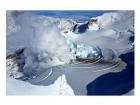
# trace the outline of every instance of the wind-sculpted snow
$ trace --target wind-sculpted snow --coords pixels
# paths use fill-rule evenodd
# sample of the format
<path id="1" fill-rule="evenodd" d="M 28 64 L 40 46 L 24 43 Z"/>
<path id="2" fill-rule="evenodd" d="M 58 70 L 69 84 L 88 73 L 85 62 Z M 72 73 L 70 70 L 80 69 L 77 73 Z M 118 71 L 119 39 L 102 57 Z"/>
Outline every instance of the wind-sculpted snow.
<path id="1" fill-rule="evenodd" d="M 7 52 L 13 52 L 17 49 L 21 48 L 25 48 L 24 55 L 24 66 L 22 67 L 24 76 L 33 78 L 27 81 L 30 83 L 24 84 L 28 87 L 24 89 L 27 94 L 28 92 L 28 88 L 33 89 L 30 94 L 34 94 L 34 90 L 37 91 L 36 95 L 44 94 L 39 92 L 42 88 L 44 92 L 45 91 L 54 91 L 50 89 L 46 90 L 44 88 L 52 84 L 56 85 L 53 87 L 58 88 L 56 83 L 63 85 L 61 79 L 54 84 L 56 80 L 61 77 L 63 77 L 65 81 L 65 84 L 69 84 L 73 91 L 70 90 L 71 94 L 73 94 L 80 95 L 86 95 L 87 93 L 86 87 L 89 83 L 93 81 L 98 77 L 104 74 L 111 72 L 119 72 L 124 69 L 125 69 L 126 65 L 122 60 L 117 57 L 120 55 L 126 53 L 134 49 L 131 41 L 128 39 L 132 36 L 134 36 L 134 13 L 130 11 L 120 11 L 116 12 L 103 14 L 102 16 L 97 17 L 99 21 L 97 22 L 100 26 L 100 30 L 94 31 L 86 32 L 82 34 L 75 34 L 71 31 L 73 27 L 76 23 L 74 20 L 68 19 L 62 19 L 44 16 L 35 15 L 29 12 L 7 12 Z M 71 47 L 68 43 L 68 41 L 75 44 L 84 44 L 85 46 L 89 46 L 90 51 L 86 53 L 92 52 L 92 47 L 100 49 L 102 54 L 101 58 L 94 62 L 82 62 L 80 63 L 74 62 L 77 56 L 73 54 L 75 53 L 71 53 Z M 8 79 L 8 84 L 10 84 L 7 89 L 9 94 L 13 94 L 9 87 L 14 88 L 13 84 L 17 84 L 19 82 Z M 21 86 L 25 82 L 20 82 Z M 77 54 L 82 55 L 81 51 Z M 63 33 L 68 31 L 67 35 Z M 21 95 L 25 93 L 23 93 L 18 91 Z M 41 86 L 33 86 L 35 85 L 43 85 Z M 82 49 L 75 49 L 79 51 Z M 61 91 L 66 91 L 65 89 Z M 84 56 L 85 58 L 88 56 Z M 48 93 L 46 92 L 45 95 Z"/>

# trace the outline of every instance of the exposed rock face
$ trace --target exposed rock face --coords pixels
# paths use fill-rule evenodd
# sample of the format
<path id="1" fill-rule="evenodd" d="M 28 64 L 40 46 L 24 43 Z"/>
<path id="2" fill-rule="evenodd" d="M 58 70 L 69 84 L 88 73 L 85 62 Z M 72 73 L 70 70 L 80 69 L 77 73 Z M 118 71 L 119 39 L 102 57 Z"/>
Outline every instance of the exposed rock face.
<path id="1" fill-rule="evenodd" d="M 24 69 L 22 69 L 25 63 L 24 62 L 25 58 L 24 57 L 24 49 L 20 49 L 15 52 L 11 54 L 8 54 L 6 58 L 6 75 L 7 77 L 18 78 L 22 76 L 23 76 L 22 70 Z"/>

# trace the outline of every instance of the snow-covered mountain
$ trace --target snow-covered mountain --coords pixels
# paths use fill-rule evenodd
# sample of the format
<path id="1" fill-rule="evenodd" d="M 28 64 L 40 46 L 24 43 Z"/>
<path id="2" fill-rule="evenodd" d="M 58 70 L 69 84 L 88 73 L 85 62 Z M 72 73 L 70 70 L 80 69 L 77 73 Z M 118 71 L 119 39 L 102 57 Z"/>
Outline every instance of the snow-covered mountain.
<path id="1" fill-rule="evenodd" d="M 60 90 L 63 91 L 64 95 L 72 95 L 75 93 L 80 94 L 80 92 L 84 94 L 86 93 L 84 89 L 80 89 L 79 92 L 71 90 L 77 87 L 76 83 L 69 81 L 72 80 L 68 77 L 67 70 L 62 71 L 61 75 L 56 78 L 51 86 L 40 86 L 36 85 L 36 86 L 30 84 L 23 81 L 15 80 L 10 78 L 28 77 L 31 78 L 35 78 L 41 74 L 45 71 L 48 71 L 48 76 L 53 75 L 49 69 L 56 66 L 69 64 L 74 62 L 77 58 L 77 56 L 86 59 L 89 57 L 92 58 L 100 58 L 103 60 L 107 61 L 120 62 L 112 65 L 113 68 L 109 67 L 110 68 L 107 72 L 103 72 L 103 74 L 111 71 L 120 71 L 125 68 L 126 64 L 117 57 L 121 55 L 128 52 L 133 51 L 133 47 L 134 43 L 129 40 L 130 37 L 134 37 L 134 15 L 133 11 L 119 11 L 108 13 L 104 13 L 103 15 L 96 17 L 98 20 L 98 25 L 102 28 L 96 31 L 88 31 L 84 33 L 77 34 L 72 31 L 75 25 L 78 24 L 80 25 L 82 23 L 77 23 L 75 20 L 63 18 L 58 18 L 46 16 L 35 15 L 29 12 L 8 11 L 7 14 L 7 57 L 7 74 L 7 94 L 11 95 L 13 94 L 15 95 L 24 94 L 20 91 L 24 90 L 26 95 L 31 91 L 29 95 L 59 95 Z M 12 91 L 18 83 L 25 86 L 25 88 L 21 90 L 16 87 L 16 91 Z M 84 87 L 87 82 L 88 84 L 91 79 L 87 79 L 86 83 L 82 82 L 79 86 Z M 17 52 L 18 49 L 25 49 L 21 54 Z M 66 82 L 63 84 L 61 80 Z M 70 71 L 72 69 L 66 68 Z M 67 87 L 63 89 L 61 89 L 62 87 Z M 31 87 L 32 91 L 28 89 Z M 73 73 L 69 73 L 69 74 L 73 75 Z M 59 85 L 63 85 L 60 88 Z M 67 83 L 67 78 L 68 80 L 69 83 Z M 46 80 L 48 77 L 45 77 Z M 45 94 L 43 91 L 46 91 Z M 94 75 L 95 77 L 98 75 Z M 99 77 L 102 73 L 100 75 L 98 74 Z"/>

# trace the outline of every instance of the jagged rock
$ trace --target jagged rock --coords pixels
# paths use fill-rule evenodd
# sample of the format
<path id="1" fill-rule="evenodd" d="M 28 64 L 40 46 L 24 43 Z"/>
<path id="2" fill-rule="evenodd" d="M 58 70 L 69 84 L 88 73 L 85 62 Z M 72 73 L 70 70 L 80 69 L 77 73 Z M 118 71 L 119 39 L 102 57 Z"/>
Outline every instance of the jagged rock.
<path id="1" fill-rule="evenodd" d="M 24 53 L 24 49 L 20 49 L 11 54 L 8 54 L 6 57 L 6 75 L 7 77 L 18 78 L 22 76 L 23 76 L 22 69 L 25 63 L 23 62 L 25 62 Z"/>

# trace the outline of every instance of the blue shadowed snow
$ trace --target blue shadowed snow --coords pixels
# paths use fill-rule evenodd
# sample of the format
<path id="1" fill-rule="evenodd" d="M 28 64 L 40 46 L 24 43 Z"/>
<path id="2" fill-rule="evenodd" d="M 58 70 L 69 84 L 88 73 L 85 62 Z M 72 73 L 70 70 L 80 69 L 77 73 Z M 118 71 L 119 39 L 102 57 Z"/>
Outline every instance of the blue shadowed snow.
<path id="1" fill-rule="evenodd" d="M 134 42 L 134 36 L 132 36 L 128 39 L 132 42 Z"/>
<path id="2" fill-rule="evenodd" d="M 126 69 L 118 73 L 109 73 L 101 76 L 87 86 L 87 95 L 118 95 L 126 93 L 134 88 L 134 52 L 129 53 L 125 54 L 124 54 L 120 56 L 121 59 L 127 63 L 127 65 Z M 69 10 L 71 11 L 65 10 L 67 11 L 31 11 L 34 13 L 40 15 L 45 15 L 55 17 L 63 18 L 72 19 L 78 22 L 83 22 L 84 24 L 78 25 L 80 26 L 75 25 L 74 29 L 72 30 L 76 33 L 82 33 L 86 32 L 87 26 L 87 24 L 85 23 L 84 22 L 89 20 L 92 17 L 96 17 L 101 15 L 107 12 L 113 12 L 111 11 L 90 11 L 92 10 L 84 11 L 75 11 Z M 131 38 L 130 36 L 130 41 L 133 42 L 134 42 L 134 36 L 132 36 Z M 77 27 L 78 27 L 78 31 L 77 32 Z"/>
<path id="3" fill-rule="evenodd" d="M 83 68 L 79 68 L 79 71 L 76 67 L 72 70 L 67 64 L 61 72 L 59 67 L 57 67 L 53 70 L 53 74 L 49 77 L 51 79 L 48 79 L 48 72 L 52 71 L 50 70 L 49 70 L 43 74 L 44 70 L 44 69 L 53 65 L 49 64 L 52 61 L 53 56 L 50 56 L 51 55 L 55 55 L 56 57 L 62 55 L 62 58 L 70 58 L 64 54 L 68 52 L 62 49 L 65 48 L 70 48 L 64 45 L 66 45 L 64 38 L 61 39 L 60 34 L 56 34 L 60 32 L 56 28 L 52 26 L 53 31 L 46 31 L 46 29 L 51 29 L 51 28 L 43 24 L 35 24 L 35 27 L 31 27 L 33 22 L 37 23 L 36 22 L 36 18 L 31 21 L 31 23 L 29 18 L 28 18 L 24 20 L 26 21 L 18 22 L 22 25 L 23 23 L 23 29 L 22 31 L 16 33 L 22 40 L 22 36 L 27 35 L 34 36 L 35 32 L 32 32 L 33 29 L 36 30 L 37 37 L 35 39 L 29 38 L 31 42 L 31 46 L 29 46 L 29 51 L 25 56 L 25 58 L 31 58 L 26 60 L 25 64 L 27 64 L 27 68 L 24 70 L 29 76 L 30 77 L 35 76 L 39 76 L 37 75 L 42 74 L 45 76 L 40 75 L 41 78 L 46 78 L 36 85 L 38 85 L 42 84 L 42 85 L 46 84 L 46 86 L 52 82 L 52 83 L 64 72 L 69 83 L 76 92 L 82 94 L 86 94 L 85 90 L 87 87 L 87 95 L 120 95 L 126 93 L 134 88 L 134 52 L 132 52 L 125 54 L 121 55 L 120 57 L 123 61 L 127 63 L 126 69 L 120 72 L 110 73 L 111 69 L 111 67 L 107 73 L 101 74 L 97 79 L 98 72 L 97 74 L 91 73 L 89 72 L 93 72 L 89 69 L 88 73 L 83 72 Z M 65 11 L 54 11 L 48 10 L 50 11 L 28 11 L 30 12 L 37 15 L 42 15 L 59 18 L 70 19 L 76 21 L 77 23 L 73 29 L 73 32 L 77 34 L 81 37 L 82 40 L 91 34 L 79 34 L 81 33 L 85 33 L 87 28 L 87 24 L 86 22 L 92 17 L 100 16 L 104 13 L 109 12 L 113 12 L 111 11 L 78 11 L 67 10 Z M 91 49 L 91 47 L 85 46 L 83 48 L 79 47 L 73 50 L 78 52 L 78 56 L 85 58 L 94 58 L 92 57 L 98 58 L 102 58 L 102 52 L 98 49 Z M 110 59 L 112 59 L 114 55 L 115 54 L 111 52 L 112 50 L 110 52 L 106 54 L 108 59 L 108 54 Z M 16 19 L 20 21 L 20 18 L 16 16 L 20 13 L 14 11 L 13 17 L 18 18 Z M 107 40 L 109 42 L 106 42 L 106 39 L 102 39 L 101 36 L 101 40 L 103 40 L 102 44 L 103 43 L 108 46 L 111 42 Z M 36 46 L 37 45 L 38 50 L 36 54 L 36 50 L 37 49 L 32 46 L 32 40 L 36 40 L 34 41 L 33 42 Z M 109 34 L 115 33 L 116 36 L 115 32 L 111 30 L 111 33 L 108 29 L 107 31 L 102 33 Z M 99 68 L 95 68 L 101 65 L 96 65 L 90 68 L 94 70 L 98 69 Z M 15 37 L 9 38 L 11 43 L 15 41 Z M 134 42 L 134 36 L 133 36 L 128 39 L 132 42 Z M 55 58 L 53 64 L 58 65 L 59 63 Z M 90 37 L 86 39 L 90 41 L 95 38 L 94 37 Z M 94 36 L 99 35 L 103 35 L 99 32 Z M 121 31 L 125 31 L 123 30 L 117 30 L 117 34 L 118 33 Z M 133 34 L 134 34 L 134 32 L 130 30 L 128 31 Z M 26 78 L 18 78 L 21 79 L 25 80 L 29 77 Z M 60 39 L 57 43 L 55 43 L 57 39 Z M 48 41 L 51 41 L 52 45 L 50 48 L 50 42 Z M 32 63 L 28 65 L 30 61 L 34 62 Z M 49 62 L 48 67 L 46 62 Z M 79 35 L 82 35 L 86 37 L 82 37 Z M 112 20 L 112 17 L 108 19 Z M 56 46 L 60 44 L 60 47 Z M 46 59 L 50 58 L 50 61 L 48 60 Z M 34 70 L 34 67 L 38 68 Z M 29 21 L 29 26 L 28 24 L 26 25 Z M 80 89 L 82 93 L 79 92 Z M 50 55 L 47 52 L 51 53 Z M 40 78 L 37 79 L 40 81 Z M 42 23 L 45 21 L 41 21 Z M 82 22 L 82 24 L 80 23 L 78 22 Z M 17 34 L 21 34 L 21 36 L 19 35 Z M 12 42 L 12 38 L 14 39 Z M 46 44 L 42 44 L 42 42 L 44 43 Z M 72 46 L 76 46 L 78 45 L 74 45 Z M 57 53 L 54 49 L 56 49 Z M 37 71 L 35 70 L 39 70 L 39 72 Z M 24 39 L 28 39 L 28 36 L 27 38 Z M 123 48 L 122 46 L 120 49 Z M 92 56 L 95 55 L 96 53 L 96 56 Z M 15 44 L 18 45 L 18 43 Z M 65 28 L 65 23 L 64 26 Z M 113 26 L 112 29 L 114 28 Z M 17 36 L 16 39 L 18 38 Z M 41 39 L 46 39 L 44 40 Z M 122 45 L 124 44 L 119 44 Z M 51 49 L 54 48 L 53 50 Z M 43 55 L 42 53 L 43 50 Z M 45 63 L 45 67 L 44 66 Z"/>
<path id="4" fill-rule="evenodd" d="M 82 25 L 79 25 L 79 26 L 76 24 L 73 29 L 73 31 L 74 33 L 78 34 L 78 33 L 83 33 L 86 32 L 87 28 L 88 28 L 88 24 L 82 24 Z M 78 26 L 78 27 L 77 27 Z"/>
<path id="5" fill-rule="evenodd" d="M 127 62 L 127 66 L 126 69 L 118 73 L 109 73 L 102 76 L 98 78 L 94 81 L 88 85 L 87 86 L 87 94 L 90 95 L 121 95 L 126 93 L 134 88 L 134 52 L 129 52 L 131 53 L 124 54 L 119 57 L 122 59 L 126 64 Z"/>

